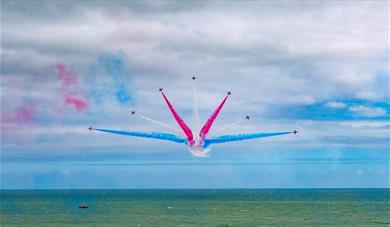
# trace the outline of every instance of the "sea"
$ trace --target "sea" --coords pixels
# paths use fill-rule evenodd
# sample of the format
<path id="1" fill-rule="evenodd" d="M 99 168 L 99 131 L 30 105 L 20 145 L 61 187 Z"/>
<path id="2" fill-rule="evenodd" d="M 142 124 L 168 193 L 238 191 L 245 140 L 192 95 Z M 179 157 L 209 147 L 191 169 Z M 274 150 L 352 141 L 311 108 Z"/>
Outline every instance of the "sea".
<path id="1" fill-rule="evenodd" d="M 304 227 L 321 226 L 390 226 L 390 189 L 132 189 L 128 190 L 1 190 L 1 214 L 0 219 L 1 227 L 14 227 L 35 226 L 39 227 L 74 226 L 111 226 L 115 227 L 124 226 L 245 226 L 300 226 Z M 86 209 L 80 209 L 79 205 L 85 203 L 90 207 Z"/>

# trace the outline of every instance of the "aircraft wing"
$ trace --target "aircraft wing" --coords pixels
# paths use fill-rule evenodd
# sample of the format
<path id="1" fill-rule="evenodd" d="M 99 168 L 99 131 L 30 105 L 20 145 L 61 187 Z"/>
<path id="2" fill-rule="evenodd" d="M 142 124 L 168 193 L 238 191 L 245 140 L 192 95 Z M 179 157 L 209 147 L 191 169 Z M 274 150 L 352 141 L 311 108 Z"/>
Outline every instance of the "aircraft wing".
<path id="1" fill-rule="evenodd" d="M 167 133 L 159 132 L 145 132 L 127 131 L 117 130 L 101 129 L 97 128 L 93 130 L 121 135 L 138 137 L 154 139 L 165 140 L 174 142 L 178 143 L 182 143 L 186 144 L 187 142 L 187 140 L 176 135 Z"/>
<path id="2" fill-rule="evenodd" d="M 259 133 L 243 134 L 223 135 L 222 136 L 209 138 L 204 141 L 205 143 L 205 147 L 206 147 L 211 144 L 223 143 L 230 142 L 245 140 L 261 138 L 288 134 L 293 133 L 291 132 L 272 132 L 268 133 Z"/>

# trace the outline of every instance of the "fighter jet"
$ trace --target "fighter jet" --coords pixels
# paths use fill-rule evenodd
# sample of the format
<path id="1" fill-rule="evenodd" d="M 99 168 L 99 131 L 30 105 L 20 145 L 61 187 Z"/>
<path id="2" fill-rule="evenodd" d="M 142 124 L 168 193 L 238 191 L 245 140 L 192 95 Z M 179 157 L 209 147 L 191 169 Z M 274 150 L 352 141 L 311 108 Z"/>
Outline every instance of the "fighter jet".
<path id="1" fill-rule="evenodd" d="M 91 125 L 88 129 L 90 131 L 92 131 L 94 129 Z"/>
<path id="2" fill-rule="evenodd" d="M 159 88 L 159 91 L 162 92 L 163 90 L 163 88 Z"/>
<path id="3" fill-rule="evenodd" d="M 231 95 L 231 91 L 229 91 L 228 90 L 227 95 Z"/>
<path id="4" fill-rule="evenodd" d="M 190 79 L 195 80 L 196 80 L 196 77 L 194 76 Z"/>
<path id="5" fill-rule="evenodd" d="M 131 115 L 134 115 L 136 113 L 135 110 L 132 110 L 131 113 Z"/>
<path id="6" fill-rule="evenodd" d="M 295 135 L 299 132 L 298 131 L 294 129 L 292 133 Z"/>
<path id="7" fill-rule="evenodd" d="M 246 118 L 248 121 L 250 118 L 250 116 L 247 115 Z"/>

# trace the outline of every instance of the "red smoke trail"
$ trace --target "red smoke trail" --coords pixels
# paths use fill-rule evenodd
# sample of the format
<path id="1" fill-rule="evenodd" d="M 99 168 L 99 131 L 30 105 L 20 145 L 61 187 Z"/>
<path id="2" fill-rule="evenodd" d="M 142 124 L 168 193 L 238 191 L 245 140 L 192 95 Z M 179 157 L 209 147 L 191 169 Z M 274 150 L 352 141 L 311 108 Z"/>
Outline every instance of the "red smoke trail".
<path id="1" fill-rule="evenodd" d="M 59 63 L 55 65 L 55 68 L 59 78 L 62 83 L 62 98 L 65 105 L 66 106 L 70 106 L 74 107 L 77 111 L 82 111 L 88 108 L 89 104 L 87 99 L 79 94 L 70 91 L 78 88 L 78 84 L 77 77 L 74 73 L 70 72 L 65 64 L 61 63 Z"/>
<path id="2" fill-rule="evenodd" d="M 77 79 L 76 75 L 68 71 L 67 67 L 66 65 L 62 63 L 59 63 L 55 65 L 55 67 L 57 71 L 59 77 L 63 85 L 63 86 L 67 86 L 76 85 L 77 83 Z"/>
<path id="3" fill-rule="evenodd" d="M 2 136 L 6 136 L 7 132 L 16 130 L 16 124 L 21 124 L 26 125 L 27 123 L 29 128 L 36 120 L 39 114 L 38 107 L 37 103 L 33 102 L 30 102 L 30 103 L 16 107 L 16 108 L 9 112 L 1 113 L 1 124 L 0 131 Z M 17 138 L 18 142 L 22 138 Z"/>
<path id="4" fill-rule="evenodd" d="M 61 110 L 65 108 L 71 108 L 80 111 L 87 110 L 89 103 L 78 83 L 78 79 L 76 74 L 70 71 L 66 65 L 62 63 L 58 63 L 50 66 L 50 71 L 45 72 L 34 76 L 34 80 L 24 89 L 16 87 L 17 84 L 11 84 L 17 90 L 24 91 L 22 97 L 8 97 L 7 102 L 10 106 L 7 111 L 3 107 L 1 113 L 0 128 L 1 137 L 8 142 L 13 142 L 19 144 L 23 142 L 31 136 L 34 138 L 35 133 L 20 133 L 23 132 L 28 132 L 33 128 L 40 127 L 40 123 L 50 121 L 54 117 L 52 113 L 62 112 Z M 54 78 L 50 77 L 53 76 L 56 81 L 60 83 L 60 88 L 54 93 L 45 94 L 45 90 L 35 90 L 35 88 L 47 85 Z M 34 97 L 28 102 L 21 100 L 29 95 L 30 92 L 38 92 L 41 96 L 40 98 Z M 49 98 L 53 96 L 55 97 L 60 96 L 61 101 L 53 102 Z M 13 102 L 21 102 L 16 106 L 11 108 L 11 102 L 13 105 Z"/>
<path id="5" fill-rule="evenodd" d="M 175 110 L 170 102 L 163 92 L 161 91 L 162 94 L 169 108 L 175 119 L 187 137 L 188 142 L 192 145 L 194 144 L 193 135 L 191 130 L 184 121 L 178 114 Z"/>
<path id="6" fill-rule="evenodd" d="M 32 122 L 36 119 L 38 115 L 38 111 L 37 104 L 35 103 L 29 103 L 23 106 L 20 106 L 16 108 L 10 113 L 5 116 L 3 120 L 2 118 L 2 122 L 9 123 L 23 122 L 22 123 Z"/>
<path id="7" fill-rule="evenodd" d="M 201 130 L 199 135 L 201 136 L 199 137 L 205 139 L 212 125 L 222 108 L 228 97 L 228 94 L 223 100 L 222 102 L 210 117 L 205 124 Z"/>
<path id="8" fill-rule="evenodd" d="M 14 121 L 19 122 L 31 122 L 35 120 L 37 116 L 37 112 L 38 113 L 36 105 L 28 104 L 30 105 L 20 107 L 15 110 L 12 117 Z"/>
<path id="9" fill-rule="evenodd" d="M 88 103 L 84 100 L 83 100 L 76 96 L 74 96 L 70 94 L 64 94 L 64 101 L 66 105 L 70 105 L 75 107 L 78 111 L 81 111 L 87 108 L 88 107 Z"/>

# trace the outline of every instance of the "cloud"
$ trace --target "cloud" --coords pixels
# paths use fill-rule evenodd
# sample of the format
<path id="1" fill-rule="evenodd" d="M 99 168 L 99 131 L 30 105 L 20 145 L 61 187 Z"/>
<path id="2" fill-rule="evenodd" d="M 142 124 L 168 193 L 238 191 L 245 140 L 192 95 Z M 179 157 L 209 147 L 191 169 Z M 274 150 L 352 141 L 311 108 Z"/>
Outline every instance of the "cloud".
<path id="1" fill-rule="evenodd" d="M 388 113 L 387 112 L 385 109 L 378 107 L 369 107 L 361 105 L 355 105 L 349 107 L 349 111 L 350 111 L 359 115 L 370 117 L 384 116 Z"/>
<path id="2" fill-rule="evenodd" d="M 358 67 L 348 66 L 347 67 L 343 66 L 341 71 L 336 74 L 333 75 L 335 81 L 343 85 L 345 85 L 353 87 L 362 87 L 363 85 L 370 84 L 374 82 L 375 75 L 369 72 L 364 71 L 366 70 L 360 70 Z"/>
<path id="3" fill-rule="evenodd" d="M 286 102 L 290 104 L 307 105 L 313 104 L 315 103 L 315 99 L 313 97 L 306 95 L 297 95 L 295 96 L 291 96 L 286 99 Z"/>
<path id="4" fill-rule="evenodd" d="M 381 94 L 376 93 L 378 92 L 370 91 L 358 91 L 360 92 L 356 93 L 356 98 L 361 99 L 374 101 L 382 99 L 380 98 Z"/>
<path id="5" fill-rule="evenodd" d="M 348 122 L 343 122 L 340 124 L 347 126 L 348 126 L 354 129 L 359 128 L 390 128 L 390 122 L 388 121 L 346 121 Z"/>
<path id="6" fill-rule="evenodd" d="M 359 170 L 356 171 L 357 174 L 364 174 L 366 172 L 364 171 L 359 169 Z"/>
<path id="7" fill-rule="evenodd" d="M 345 108 L 346 106 L 346 104 L 342 102 L 337 102 L 331 101 L 329 102 L 328 102 L 325 104 L 327 107 L 339 109 L 340 108 Z"/>

